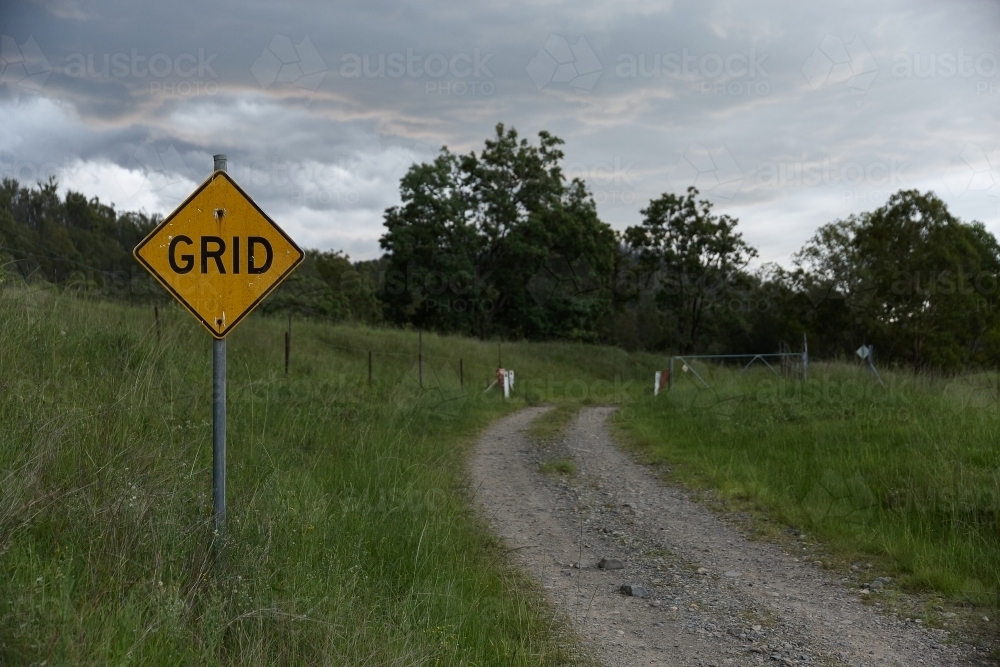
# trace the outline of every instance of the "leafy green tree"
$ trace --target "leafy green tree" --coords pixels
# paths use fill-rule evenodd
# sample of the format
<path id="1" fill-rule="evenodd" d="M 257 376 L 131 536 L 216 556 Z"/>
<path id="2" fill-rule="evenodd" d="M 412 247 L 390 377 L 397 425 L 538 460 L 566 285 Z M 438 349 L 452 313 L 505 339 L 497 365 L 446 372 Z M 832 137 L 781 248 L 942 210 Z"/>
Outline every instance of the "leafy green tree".
<path id="1" fill-rule="evenodd" d="M 625 229 L 624 238 L 633 254 L 636 277 L 631 281 L 637 299 L 647 293 L 667 316 L 668 326 L 657 347 L 689 353 L 704 351 L 729 336 L 732 329 L 745 326 L 740 311 L 730 306 L 750 285 L 745 269 L 758 252 L 745 242 L 736 230 L 737 220 L 727 215 L 718 216 L 711 213 L 712 204 L 706 200 L 697 201 L 698 190 L 691 186 L 683 197 L 668 192 L 653 200 L 641 212 L 644 217 L 642 224 Z"/>
<path id="2" fill-rule="evenodd" d="M 13 262 L 13 273 L 61 284 L 71 283 L 84 284 L 102 293 L 111 293 L 117 298 L 146 299 L 154 298 L 149 288 L 152 283 L 131 256 L 131 250 L 159 221 L 158 217 L 135 212 L 119 212 L 95 198 L 89 200 L 82 194 L 70 191 L 60 200 L 57 182 L 53 179 L 29 188 L 12 179 L 4 179 L 0 185 L 0 255 Z"/>
<path id="3" fill-rule="evenodd" d="M 542 131 L 535 146 L 498 123 L 495 136 L 486 141 L 483 151 L 457 157 L 444 147 L 432 164 L 413 165 L 401 181 L 401 205 L 387 210 L 381 244 L 387 255 L 387 275 L 382 295 L 389 319 L 423 328 L 477 335 L 540 338 L 561 337 L 596 340 L 596 324 L 608 305 L 606 285 L 614 262 L 614 232 L 598 218 L 594 201 L 580 180 L 567 183 L 560 167 L 562 140 Z"/>
<path id="4" fill-rule="evenodd" d="M 413 165 L 401 180 L 400 188 L 403 205 L 386 210 L 384 221 L 386 231 L 379 242 L 387 255 L 385 284 L 380 295 L 385 304 L 387 318 L 397 323 L 456 332 L 471 332 L 477 313 L 491 296 L 491 290 L 479 282 L 492 276 L 478 274 L 476 261 L 482 250 L 483 242 L 472 221 L 471 193 L 463 186 L 458 157 L 443 149 L 432 164 Z"/>
<path id="5" fill-rule="evenodd" d="M 906 363 L 916 368 L 954 369 L 993 356 L 998 322 L 994 303 L 1000 271 L 1000 245 L 980 222 L 965 223 L 951 215 L 942 201 L 931 192 L 904 190 L 893 195 L 883 207 L 823 226 L 795 258 L 798 269 L 792 280 L 821 307 L 837 311 L 838 318 L 816 318 L 812 326 L 829 330 L 840 328 L 848 334 L 842 345 L 849 350 L 863 343 L 874 343 L 880 359 Z"/>
<path id="6" fill-rule="evenodd" d="M 385 274 L 386 261 L 384 257 L 371 260 L 365 260 L 354 262 L 351 270 L 340 274 L 340 288 L 349 298 L 351 305 L 351 312 L 356 320 L 370 324 L 381 323 L 384 319 L 383 304 L 379 298 L 379 289 Z"/>
<path id="7" fill-rule="evenodd" d="M 269 314 L 277 314 L 290 312 L 306 316 L 336 321 L 348 320 L 375 323 L 379 321 L 380 311 L 374 289 L 361 283 L 355 266 L 345 254 L 334 251 L 322 251 L 307 249 L 302 263 L 261 306 L 262 311 Z"/>

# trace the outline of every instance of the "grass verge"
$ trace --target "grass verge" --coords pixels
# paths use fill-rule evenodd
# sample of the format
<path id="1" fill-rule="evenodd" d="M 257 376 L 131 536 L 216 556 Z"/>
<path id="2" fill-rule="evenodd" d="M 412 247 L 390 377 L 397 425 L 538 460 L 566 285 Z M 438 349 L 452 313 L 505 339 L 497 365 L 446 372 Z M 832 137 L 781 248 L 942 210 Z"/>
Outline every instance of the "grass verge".
<path id="1" fill-rule="evenodd" d="M 1000 465 L 996 445 L 1000 423 L 996 374 L 986 371 L 955 378 L 917 376 L 904 372 L 883 372 L 884 388 L 865 370 L 849 365 L 813 364 L 808 381 L 779 379 L 763 370 L 737 376 L 733 369 L 697 367 L 711 388 L 702 387 L 690 374 L 681 374 L 671 392 L 642 398 L 628 406 L 629 418 L 617 421 L 625 438 L 648 462 L 660 465 L 669 477 L 700 490 L 710 489 L 714 499 L 730 509 L 749 509 L 779 525 L 792 527 L 796 540 L 788 545 L 809 560 L 822 550 L 840 564 L 860 566 L 859 581 L 876 576 L 863 570 L 870 561 L 875 571 L 895 575 L 904 589 L 944 602 L 981 610 L 992 608 L 995 618 L 1000 572 Z"/>

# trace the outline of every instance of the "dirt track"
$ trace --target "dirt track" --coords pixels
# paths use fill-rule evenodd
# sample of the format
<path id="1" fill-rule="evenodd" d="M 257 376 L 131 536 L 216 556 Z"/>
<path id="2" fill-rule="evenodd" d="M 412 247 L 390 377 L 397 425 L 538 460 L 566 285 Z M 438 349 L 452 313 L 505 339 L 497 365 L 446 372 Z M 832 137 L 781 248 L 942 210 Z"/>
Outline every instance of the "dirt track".
<path id="1" fill-rule="evenodd" d="M 833 665 L 872 666 L 959 665 L 975 654 L 971 647 L 949 644 L 945 631 L 928 629 L 878 611 L 828 571 L 802 561 L 772 544 L 748 541 L 712 513 L 691 501 L 683 490 L 666 485 L 615 446 L 606 427 L 611 408 L 585 408 L 571 424 L 557 452 L 543 452 L 522 432 L 545 408 L 528 408 L 497 423 L 484 434 L 470 462 L 477 503 L 496 533 L 507 542 L 525 570 L 542 584 L 557 608 L 605 665 Z M 573 457 L 579 472 L 571 479 L 547 477 L 539 471 L 540 461 L 553 455 Z M 602 558 L 622 560 L 624 570 L 602 570 L 595 565 Z M 643 586 L 649 595 L 643 599 L 619 592 L 622 585 Z"/>

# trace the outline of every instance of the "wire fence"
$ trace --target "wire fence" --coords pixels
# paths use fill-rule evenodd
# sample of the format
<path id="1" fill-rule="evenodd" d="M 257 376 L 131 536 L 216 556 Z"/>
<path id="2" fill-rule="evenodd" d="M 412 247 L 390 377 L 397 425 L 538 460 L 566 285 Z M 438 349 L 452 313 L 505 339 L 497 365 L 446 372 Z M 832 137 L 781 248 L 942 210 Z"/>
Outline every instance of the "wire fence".
<path id="1" fill-rule="evenodd" d="M 478 362 L 459 355 L 427 353 L 424 349 L 421 335 L 414 350 L 398 351 L 344 344 L 320 338 L 320 342 L 325 348 L 350 355 L 357 360 L 360 370 L 359 377 L 370 385 L 378 383 L 378 359 L 412 359 L 417 371 L 417 385 L 423 389 L 425 370 L 430 385 L 440 385 L 443 364 L 450 364 L 455 378 L 448 378 L 464 389 L 476 375 L 488 388 L 502 359 L 502 343 L 497 343 L 497 366 L 480 356 Z M 19 290 L 2 292 L 7 299 L 15 298 L 18 308 L 41 312 L 51 311 L 51 306 L 31 297 L 44 293 L 58 293 L 75 297 L 90 296 L 105 301 L 136 307 L 150 307 L 149 331 L 162 341 L 165 324 L 161 316 L 161 309 L 165 303 L 172 303 L 165 293 L 164 299 L 149 303 L 137 303 L 133 300 L 116 298 L 114 294 L 99 290 L 95 293 L 75 290 L 71 283 L 53 283 L 40 278 L 33 278 L 38 272 L 37 266 L 33 271 L 12 273 Z M 290 312 L 288 328 L 279 344 L 284 348 L 285 373 L 290 374 L 292 367 L 289 362 L 295 357 Z M 8 269 L 24 260 L 11 260 L 0 264 L 0 269 Z M 326 318 L 313 318 L 300 311 L 295 312 L 309 320 L 322 320 Z M 397 371 L 391 374 L 395 381 L 400 381 Z"/>

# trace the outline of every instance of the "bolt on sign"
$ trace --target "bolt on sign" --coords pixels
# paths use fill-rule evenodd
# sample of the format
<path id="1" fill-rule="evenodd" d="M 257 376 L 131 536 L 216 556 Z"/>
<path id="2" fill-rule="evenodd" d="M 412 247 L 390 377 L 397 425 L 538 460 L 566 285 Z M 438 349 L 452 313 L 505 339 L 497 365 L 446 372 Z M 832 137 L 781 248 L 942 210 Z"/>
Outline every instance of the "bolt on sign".
<path id="1" fill-rule="evenodd" d="M 221 340 L 302 262 L 305 253 L 253 201 L 225 171 L 216 171 L 134 249 L 134 257 L 216 338 Z"/>

